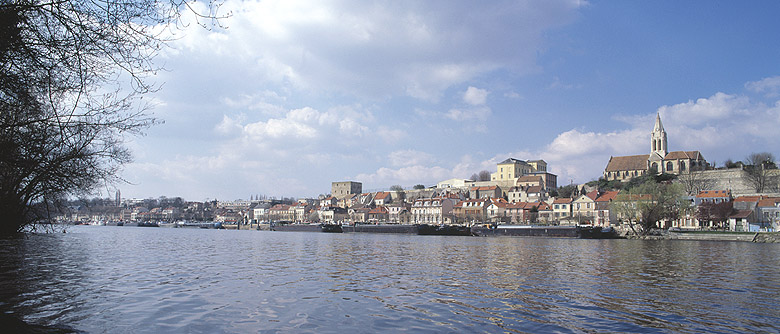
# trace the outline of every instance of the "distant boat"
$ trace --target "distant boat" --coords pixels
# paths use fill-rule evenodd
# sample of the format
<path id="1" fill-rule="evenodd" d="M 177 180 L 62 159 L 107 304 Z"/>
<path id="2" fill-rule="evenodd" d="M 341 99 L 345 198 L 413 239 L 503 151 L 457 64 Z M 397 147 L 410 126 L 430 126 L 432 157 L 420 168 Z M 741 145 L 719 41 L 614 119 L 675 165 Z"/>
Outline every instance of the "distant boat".
<path id="1" fill-rule="evenodd" d="M 453 225 L 436 225 L 422 224 L 418 225 L 417 234 L 420 235 L 436 235 L 459 236 L 472 236 L 473 234 L 470 228 L 465 226 Z"/>
<path id="2" fill-rule="evenodd" d="M 577 231 L 579 238 L 586 239 L 615 239 L 619 237 L 616 231 L 611 227 L 589 226 L 578 226 Z"/>
<path id="3" fill-rule="evenodd" d="M 321 227 L 321 231 L 327 233 L 343 233 L 342 225 L 338 224 L 322 224 Z"/>

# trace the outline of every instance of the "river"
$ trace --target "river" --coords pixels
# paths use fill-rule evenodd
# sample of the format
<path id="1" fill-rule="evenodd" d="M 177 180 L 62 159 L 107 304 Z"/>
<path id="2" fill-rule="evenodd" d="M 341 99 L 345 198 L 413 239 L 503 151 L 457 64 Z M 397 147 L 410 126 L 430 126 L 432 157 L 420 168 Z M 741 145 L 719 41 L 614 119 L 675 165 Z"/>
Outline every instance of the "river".
<path id="1" fill-rule="evenodd" d="M 691 332 L 780 332 L 780 244 L 662 240 L 587 240 L 560 238 L 460 237 L 349 233 L 343 234 L 288 232 L 76 226 L 63 233 L 0 240 L 0 311 L 30 324 L 61 326 L 87 333 L 244 333 L 309 332 L 313 333 L 438 332 Z"/>

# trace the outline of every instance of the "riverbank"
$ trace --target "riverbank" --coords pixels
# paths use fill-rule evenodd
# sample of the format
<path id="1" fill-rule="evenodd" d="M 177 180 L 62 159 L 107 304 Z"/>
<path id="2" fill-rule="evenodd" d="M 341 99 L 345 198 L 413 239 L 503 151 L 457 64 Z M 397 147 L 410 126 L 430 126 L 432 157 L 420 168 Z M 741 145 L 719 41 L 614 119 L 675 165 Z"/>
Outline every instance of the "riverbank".
<path id="1" fill-rule="evenodd" d="M 717 231 L 664 231 L 656 235 L 626 235 L 625 237 L 629 239 L 654 240 L 689 240 L 712 241 L 735 241 L 761 243 L 780 243 L 780 233 L 776 232 L 739 232 Z"/>

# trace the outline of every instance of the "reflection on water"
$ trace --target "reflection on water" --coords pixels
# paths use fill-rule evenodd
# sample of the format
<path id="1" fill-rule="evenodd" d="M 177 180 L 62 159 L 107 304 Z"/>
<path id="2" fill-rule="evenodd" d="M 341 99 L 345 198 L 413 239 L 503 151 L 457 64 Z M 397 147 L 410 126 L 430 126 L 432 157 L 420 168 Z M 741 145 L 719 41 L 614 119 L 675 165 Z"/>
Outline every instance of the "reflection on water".
<path id="1" fill-rule="evenodd" d="M 403 235 L 343 234 L 105 227 L 76 227 L 66 234 L 36 235 L 28 238 L 0 240 L 0 310 L 31 323 L 67 325 L 85 332 L 200 333 L 265 332 L 375 332 L 379 331 L 526 332 L 779 332 L 780 245 L 724 242 L 448 237 Z"/>

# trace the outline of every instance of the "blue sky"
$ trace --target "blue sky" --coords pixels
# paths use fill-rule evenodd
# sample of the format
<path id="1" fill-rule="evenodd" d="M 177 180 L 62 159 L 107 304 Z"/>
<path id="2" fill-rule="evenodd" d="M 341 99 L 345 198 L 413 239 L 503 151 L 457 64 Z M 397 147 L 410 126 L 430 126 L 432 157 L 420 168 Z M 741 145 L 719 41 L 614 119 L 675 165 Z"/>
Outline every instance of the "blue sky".
<path id="1" fill-rule="evenodd" d="M 354 180 L 362 182 L 365 190 L 433 183 L 450 178 L 465 178 L 483 169 L 494 171 L 496 163 L 507 158 L 546 160 L 561 184 L 588 182 L 599 177 L 611 155 L 647 154 L 655 113 L 660 113 L 669 136 L 669 150 L 700 150 L 709 161 L 741 160 L 751 152 L 768 151 L 780 156 L 780 45 L 779 2 L 567 1 L 494 1 L 484 4 L 461 1 L 226 1 L 222 9 L 233 14 L 222 22 L 226 29 L 203 29 L 194 24 L 175 32 L 177 38 L 156 60 L 167 68 L 154 79 L 164 88 L 150 97 L 155 103 L 154 115 L 165 121 L 129 143 L 136 157 L 122 175 L 132 184 L 119 186 L 124 197 L 181 196 L 190 200 L 248 198 L 253 195 L 305 197 L 328 193 L 332 181 Z"/>

